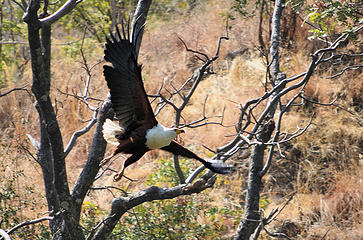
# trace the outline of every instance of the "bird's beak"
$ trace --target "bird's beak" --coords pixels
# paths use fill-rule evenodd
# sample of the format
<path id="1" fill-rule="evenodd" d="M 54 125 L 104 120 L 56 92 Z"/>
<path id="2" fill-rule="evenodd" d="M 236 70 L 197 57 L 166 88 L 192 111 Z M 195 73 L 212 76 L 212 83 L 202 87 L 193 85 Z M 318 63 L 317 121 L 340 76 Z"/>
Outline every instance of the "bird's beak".
<path id="1" fill-rule="evenodd" d="M 175 129 L 175 131 L 179 136 L 180 133 L 184 133 L 185 131 L 181 129 Z"/>

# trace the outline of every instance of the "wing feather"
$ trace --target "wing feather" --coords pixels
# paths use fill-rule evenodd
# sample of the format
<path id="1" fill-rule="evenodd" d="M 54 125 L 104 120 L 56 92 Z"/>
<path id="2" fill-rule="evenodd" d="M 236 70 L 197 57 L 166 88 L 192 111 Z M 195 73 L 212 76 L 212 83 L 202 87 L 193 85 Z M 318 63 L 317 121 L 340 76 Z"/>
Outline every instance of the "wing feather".
<path id="1" fill-rule="evenodd" d="M 110 33 L 110 38 L 106 38 L 106 46 L 104 59 L 112 64 L 112 66 L 104 65 L 104 75 L 108 86 L 110 90 L 111 100 L 115 113 L 115 114 L 120 126 L 128 130 L 129 126 L 134 126 L 135 122 L 141 122 L 151 128 L 157 123 L 145 91 L 141 74 L 141 67 L 137 62 L 137 57 L 135 51 L 135 45 L 128 39 L 130 34 L 125 32 L 125 28 L 123 25 L 122 30 L 122 36 L 119 29 L 117 27 L 116 36 Z M 126 31 L 130 31 L 128 27 Z"/>

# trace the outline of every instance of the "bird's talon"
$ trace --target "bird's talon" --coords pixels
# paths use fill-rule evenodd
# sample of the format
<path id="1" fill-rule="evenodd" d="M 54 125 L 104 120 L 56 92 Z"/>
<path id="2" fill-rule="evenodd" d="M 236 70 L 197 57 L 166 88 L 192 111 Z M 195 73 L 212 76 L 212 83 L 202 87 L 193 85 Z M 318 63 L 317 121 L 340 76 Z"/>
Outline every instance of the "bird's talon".
<path id="1" fill-rule="evenodd" d="M 105 159 L 101 161 L 99 165 L 100 166 L 102 167 L 103 166 L 106 164 L 107 164 L 108 161 L 105 161 Z"/>
<path id="2" fill-rule="evenodd" d="M 124 177 L 130 181 L 133 182 L 138 181 L 133 179 L 132 179 L 126 176 L 122 173 L 118 173 L 114 175 L 113 180 L 115 182 L 120 181 L 121 178 Z"/>
<path id="3" fill-rule="evenodd" d="M 113 156 L 113 155 L 110 156 L 105 158 L 100 162 L 99 166 L 101 167 L 105 165 L 110 161 Z"/>
<path id="4" fill-rule="evenodd" d="M 113 178 L 114 183 L 115 182 L 119 181 L 122 177 L 122 175 L 118 173 L 119 174 L 115 174 Z"/>

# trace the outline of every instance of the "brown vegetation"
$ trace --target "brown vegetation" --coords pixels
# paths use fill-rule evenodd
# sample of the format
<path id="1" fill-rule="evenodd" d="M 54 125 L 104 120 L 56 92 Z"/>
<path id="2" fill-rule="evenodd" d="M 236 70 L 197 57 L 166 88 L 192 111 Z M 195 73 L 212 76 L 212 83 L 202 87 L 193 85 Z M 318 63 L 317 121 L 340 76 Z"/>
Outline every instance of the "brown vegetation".
<path id="1" fill-rule="evenodd" d="M 348 239 L 362 239 L 363 190 L 362 177 L 363 172 L 362 163 L 363 134 L 362 123 L 362 74 L 358 72 L 348 72 L 338 79 L 326 78 L 334 73 L 334 69 L 322 70 L 320 74 L 315 74 L 306 91 L 306 95 L 317 101 L 327 103 L 338 97 L 333 106 L 312 106 L 308 104 L 301 110 L 292 109 L 284 124 L 285 130 L 293 129 L 308 120 L 311 112 L 316 113 L 313 123 L 307 132 L 298 138 L 283 150 L 287 157 L 281 158 L 277 154 L 270 172 L 265 178 L 264 196 L 271 201 L 265 212 L 282 204 L 293 191 L 297 192 L 292 201 L 269 228 L 284 232 L 294 239 Z M 148 93 L 155 93 L 163 82 L 170 88 L 172 84 L 177 86 L 194 71 L 196 58 L 186 52 L 178 37 L 182 38 L 190 47 L 210 54 L 214 53 L 217 39 L 224 31 L 224 23 L 219 13 L 227 10 L 228 5 L 221 1 L 211 4 L 203 4 L 193 11 L 191 15 L 173 19 L 173 21 L 151 20 L 145 33 L 141 50 L 140 61 L 144 66 L 143 73 Z M 253 19 L 243 21 L 237 19 L 231 23 L 230 40 L 222 45 L 222 54 L 214 70 L 217 74 L 205 78 L 182 117 L 191 121 L 199 118 L 207 95 L 207 115 L 220 115 L 225 107 L 224 125 L 235 125 L 239 110 L 239 104 L 262 93 L 265 70 L 264 60 L 255 48 L 257 21 Z M 19 200 L 10 204 L 21 205 L 23 199 L 31 198 L 33 208 L 20 211 L 17 216 L 22 219 L 37 217 L 46 211 L 41 171 L 32 156 L 35 152 L 28 139 L 27 133 L 36 139 L 39 135 L 33 97 L 27 91 L 17 91 L 0 99 L 0 159 L 6 178 L 21 171 L 21 177 L 17 178 L 16 186 Z M 84 87 L 86 75 L 80 64 L 68 55 L 67 49 L 62 45 L 63 39 L 54 39 L 52 66 L 53 100 L 58 112 L 58 117 L 65 141 L 69 140 L 73 132 L 85 126 L 92 115 L 84 105 L 71 96 L 60 93 L 76 94 Z M 203 155 L 209 154 L 202 144 L 214 149 L 226 143 L 235 128 L 227 128 L 216 125 L 209 125 L 201 128 L 187 130 L 183 138 L 184 143 Z M 306 30 L 299 21 L 292 46 L 288 49 L 283 49 L 282 68 L 289 76 L 302 72 L 308 64 L 308 56 L 315 43 L 306 41 Z M 221 180 L 215 189 L 203 193 L 216 200 L 213 204 L 224 205 L 234 208 L 242 203 L 240 187 L 247 169 L 241 164 L 241 173 L 228 177 L 219 176 Z M 129 177 L 140 180 L 131 183 L 124 179 L 115 185 L 133 192 L 144 188 L 144 181 L 157 167 L 157 158 L 170 156 L 160 152 L 151 152 L 126 172 Z M 77 140 L 77 145 L 66 159 L 70 183 L 75 181 L 86 159 L 92 132 Z M 103 100 L 107 94 L 105 82 L 102 75 L 102 63 L 93 69 L 90 92 L 92 97 Z M 28 63 L 23 75 L 19 80 L 16 69 L 8 69 L 7 73 L 14 81 L 8 83 L 6 89 L 31 83 L 30 67 Z M 92 192 L 87 199 L 103 207 L 107 207 L 112 197 L 108 192 Z M 88 44 L 94 48 L 93 54 L 87 56 L 89 64 L 93 65 L 102 60 L 103 46 L 89 40 Z M 157 118 L 167 126 L 173 123 L 173 109 L 167 108 Z M 242 48 L 248 49 L 234 59 L 226 60 L 227 54 Z M 104 185 L 113 185 L 112 174 L 103 178 Z M 234 225 L 231 221 L 220 216 L 223 224 Z M 200 221 L 210 225 L 210 220 L 200 216 Z M 3 189 L 7 183 L 3 181 L 0 185 Z M 118 159 L 115 167 L 121 167 Z M 224 195 L 230 199 L 217 198 Z M 32 187 L 32 192 L 23 190 Z M 62 29 L 54 29 L 55 34 Z"/>

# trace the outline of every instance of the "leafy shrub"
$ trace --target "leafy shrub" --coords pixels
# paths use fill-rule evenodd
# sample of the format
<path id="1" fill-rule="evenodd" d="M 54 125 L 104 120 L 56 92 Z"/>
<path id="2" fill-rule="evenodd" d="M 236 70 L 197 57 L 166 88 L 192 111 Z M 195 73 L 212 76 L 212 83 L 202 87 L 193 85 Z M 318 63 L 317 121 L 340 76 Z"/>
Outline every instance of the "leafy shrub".
<path id="1" fill-rule="evenodd" d="M 184 196 L 172 199 L 148 202 L 137 206 L 124 215 L 119 224 L 117 224 L 110 239 L 124 239 L 128 240 L 145 239 L 226 239 L 222 237 L 228 229 L 223 221 L 227 219 L 236 227 L 242 215 L 242 209 L 235 209 L 225 206 L 213 206 L 213 199 L 202 193 L 198 195 Z M 160 159 L 159 164 L 160 168 L 150 176 L 146 181 L 147 185 L 165 186 L 170 187 L 175 186 L 179 181 L 174 169 L 173 161 L 169 159 Z M 89 202 L 84 202 L 82 210 L 81 222 L 87 233 L 91 230 L 97 223 L 108 212 L 94 204 Z M 190 165 L 195 163 L 187 159 L 181 159 L 180 162 L 181 167 L 184 172 L 193 171 Z M 265 206 L 269 200 L 263 199 L 261 204 Z M 228 227 L 231 227 L 229 223 Z"/>

